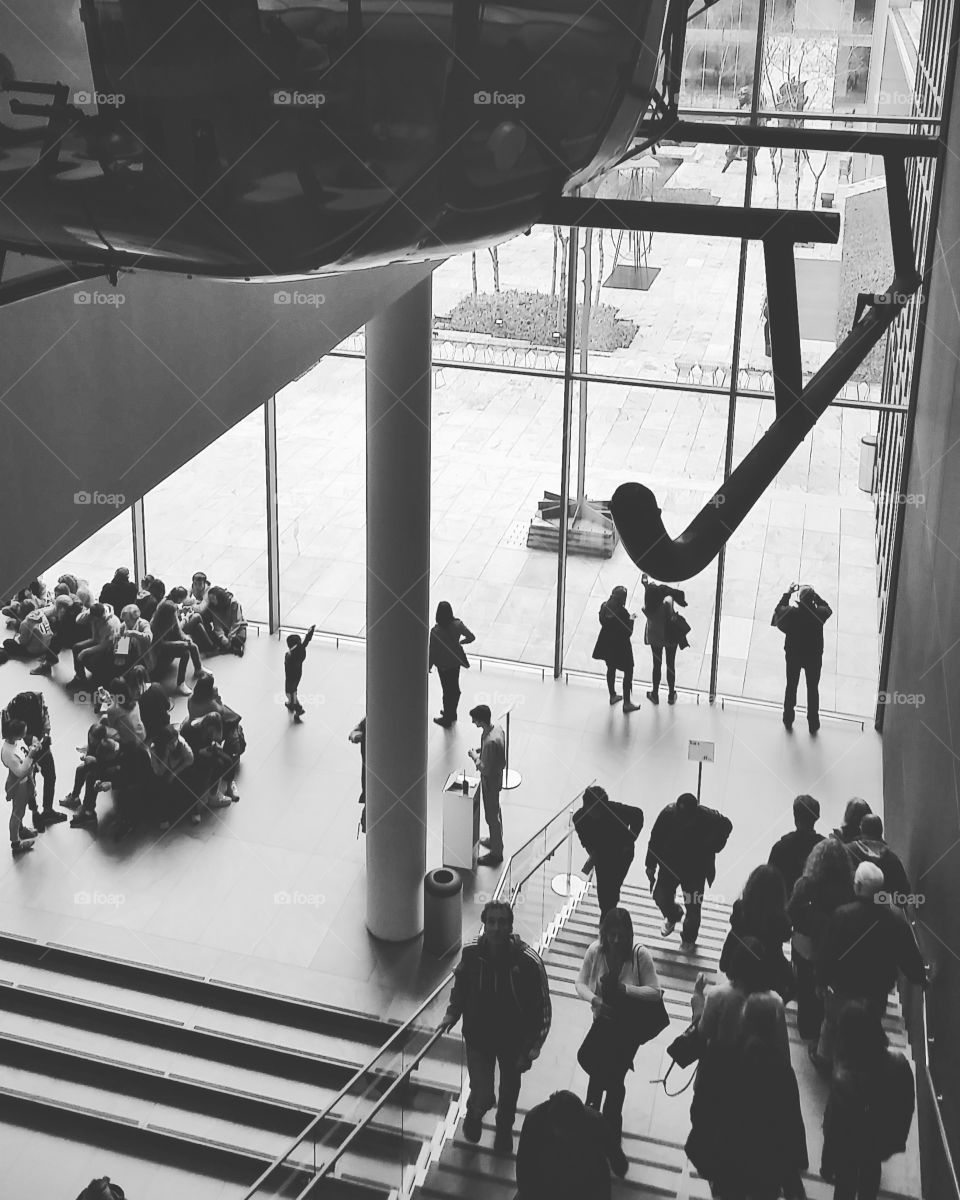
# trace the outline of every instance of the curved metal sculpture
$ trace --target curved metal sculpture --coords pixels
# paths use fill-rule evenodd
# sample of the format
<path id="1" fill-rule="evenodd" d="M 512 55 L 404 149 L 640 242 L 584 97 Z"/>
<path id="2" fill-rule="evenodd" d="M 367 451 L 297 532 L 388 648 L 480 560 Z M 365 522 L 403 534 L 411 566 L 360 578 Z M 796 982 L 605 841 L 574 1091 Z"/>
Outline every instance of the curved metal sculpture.
<path id="1" fill-rule="evenodd" d="M 589 8 L 580 0 L 516 0 L 512 3 L 355 0 L 79 0 L 91 68 L 77 65 L 81 34 L 74 0 L 6 0 L 0 20 L 0 76 L 14 98 L 0 128 L 0 246 L 74 265 L 165 270 L 232 278 L 279 278 L 443 257 L 504 239 L 535 224 L 546 197 L 583 184 L 622 155 L 651 99 L 669 0 L 612 0 Z M 45 73 L 38 70 L 38 20 L 51 50 Z"/>

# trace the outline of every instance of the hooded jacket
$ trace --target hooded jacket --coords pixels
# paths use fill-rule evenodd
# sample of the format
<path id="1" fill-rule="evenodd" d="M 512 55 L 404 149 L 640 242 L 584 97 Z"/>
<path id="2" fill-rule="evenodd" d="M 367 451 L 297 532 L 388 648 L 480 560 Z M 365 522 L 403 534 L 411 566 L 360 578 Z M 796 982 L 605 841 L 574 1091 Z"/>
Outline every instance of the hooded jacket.
<path id="1" fill-rule="evenodd" d="M 51 730 L 49 713 L 42 693 L 29 691 L 17 694 L 9 702 L 2 714 L 2 736 L 6 736 L 6 732 L 9 722 L 16 719 L 23 720 L 26 725 L 26 739 L 28 743 L 34 737 L 41 739 L 49 735 Z"/>
<path id="2" fill-rule="evenodd" d="M 854 872 L 861 863 L 868 862 L 877 866 L 884 875 L 884 887 L 887 892 L 902 895 L 909 894 L 911 890 L 910 883 L 902 862 L 883 839 L 870 839 L 861 837 L 846 844 L 846 849 L 852 860 Z"/>
<path id="3" fill-rule="evenodd" d="M 491 1050 L 507 1045 L 524 1052 L 539 1051 L 547 1037 L 552 1019 L 552 1008 L 547 977 L 540 956 L 517 935 L 511 935 L 503 951 L 509 990 L 505 1003 L 515 1018 L 508 1029 L 498 1022 L 496 1006 L 490 1002 L 495 996 L 494 988 L 498 975 L 484 936 L 480 935 L 464 945 L 460 961 L 455 969 L 455 979 L 444 1021 L 453 1025 L 462 1015 L 464 1041 Z"/>

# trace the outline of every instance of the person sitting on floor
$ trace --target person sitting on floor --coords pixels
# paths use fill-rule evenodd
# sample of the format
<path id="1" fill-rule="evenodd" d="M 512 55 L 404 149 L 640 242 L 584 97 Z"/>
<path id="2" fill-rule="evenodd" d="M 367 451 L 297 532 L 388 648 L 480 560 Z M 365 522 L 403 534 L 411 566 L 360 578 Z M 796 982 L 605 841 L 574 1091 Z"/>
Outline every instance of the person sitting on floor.
<path id="1" fill-rule="evenodd" d="M 137 701 L 145 730 L 147 745 L 151 744 L 170 722 L 172 703 L 163 685 L 155 682 L 151 683 L 145 666 L 139 662 L 127 672 L 126 679 Z"/>
<path id="2" fill-rule="evenodd" d="M 141 616 L 139 608 L 136 604 L 127 604 L 121 612 L 122 627 L 115 650 L 114 667 L 120 673 L 126 672 L 133 666 L 144 661 L 152 642 L 152 631 L 148 622 Z"/>
<path id="3" fill-rule="evenodd" d="M 195 762 L 194 753 L 176 726 L 168 724 L 159 733 L 154 744 L 151 757 L 151 765 L 154 775 L 154 802 L 160 817 L 160 829 L 165 831 L 186 812 L 192 808 L 196 799 L 192 790 L 191 770 Z"/>
<path id="4" fill-rule="evenodd" d="M 112 580 L 102 586 L 98 599 L 102 603 L 110 605 L 115 613 L 120 613 L 125 606 L 136 603 L 138 591 L 137 585 L 129 578 L 129 568 L 121 567 L 116 570 Z"/>
<path id="5" fill-rule="evenodd" d="M 199 824 L 202 818 L 202 810 L 226 807 L 233 802 L 234 796 L 224 793 L 223 786 L 235 764 L 224 748 L 224 727 L 219 714 L 212 712 L 197 718 L 187 718 L 180 727 L 180 734 L 194 754 L 194 768 L 188 775 L 189 784 L 196 799 L 190 819 L 193 824 Z"/>
<path id="6" fill-rule="evenodd" d="M 109 605 L 97 602 L 78 616 L 77 624 L 87 630 L 89 636 L 73 646 L 74 678 L 68 686 L 84 687 L 88 684 L 87 674 L 88 670 L 96 684 L 105 671 L 112 669 L 114 650 L 122 625 Z"/>
<path id="7" fill-rule="evenodd" d="M 239 603 L 228 589 L 215 586 L 210 588 L 198 611 L 202 628 L 212 653 L 232 653 L 243 656 L 247 634 L 247 627 Z M 196 636 L 200 638 L 198 626 Z"/>
<path id="8" fill-rule="evenodd" d="M 151 576 L 145 576 L 142 582 L 143 586 L 137 598 L 137 605 L 143 618 L 148 621 L 152 620 L 158 605 L 166 596 L 166 588 L 164 582 Z"/>
<path id="9" fill-rule="evenodd" d="M 177 605 L 172 599 L 165 599 L 159 603 L 151 623 L 152 641 L 151 651 L 155 673 L 162 671 L 174 660 L 178 663 L 176 690 L 178 695 L 189 696 L 193 693 L 185 682 L 187 662 L 192 661 L 195 674 L 200 674 L 202 667 L 199 652 L 195 642 L 184 633 L 178 618 Z"/>
<path id="10" fill-rule="evenodd" d="M 99 777 L 99 769 L 107 764 L 116 765 L 112 762 L 119 750 L 119 743 L 102 757 L 100 751 L 105 741 L 116 738 L 116 731 L 98 719 L 88 728 L 86 746 L 77 748 L 80 752 L 80 762 L 76 770 L 72 789 L 59 802 L 62 807 L 78 809 L 86 792 L 87 785 L 91 780 L 95 783 Z"/>

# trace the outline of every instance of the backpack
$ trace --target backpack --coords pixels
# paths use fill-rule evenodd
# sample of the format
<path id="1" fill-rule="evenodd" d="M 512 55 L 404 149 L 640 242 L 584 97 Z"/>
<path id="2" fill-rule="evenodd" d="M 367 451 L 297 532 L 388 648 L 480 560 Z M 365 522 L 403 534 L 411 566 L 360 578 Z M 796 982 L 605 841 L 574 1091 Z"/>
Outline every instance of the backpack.
<path id="1" fill-rule="evenodd" d="M 701 811 L 709 817 L 706 829 L 706 844 L 710 852 L 714 854 L 724 850 L 733 827 L 731 820 L 715 810 L 701 806 Z"/>

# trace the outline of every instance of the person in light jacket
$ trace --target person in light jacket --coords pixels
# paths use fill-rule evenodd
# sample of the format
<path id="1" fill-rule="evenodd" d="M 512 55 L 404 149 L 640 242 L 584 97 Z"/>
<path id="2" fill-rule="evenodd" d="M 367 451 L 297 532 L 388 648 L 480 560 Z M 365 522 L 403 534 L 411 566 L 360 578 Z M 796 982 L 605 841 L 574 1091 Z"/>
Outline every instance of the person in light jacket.
<path id="1" fill-rule="evenodd" d="M 617 907 L 606 914 L 601 923 L 599 938 L 588 947 L 576 983 L 577 995 L 591 1005 L 594 1021 L 611 1019 L 613 1012 L 610 1000 L 615 992 L 639 1001 L 660 999 L 661 991 L 654 963 L 650 954 L 639 942 L 635 943 L 632 920 L 628 909 Z M 622 1178 L 627 1172 L 627 1161 L 621 1146 L 622 1113 L 625 1096 L 625 1076 L 634 1064 L 625 1060 L 617 1083 L 605 1087 L 601 1079 L 590 1075 L 585 1103 L 599 1112 L 605 1091 L 606 1097 L 602 1111 L 610 1136 L 610 1159 L 612 1170 Z"/>
<path id="2" fill-rule="evenodd" d="M 428 671 L 436 667 L 442 688 L 442 712 L 433 722 L 447 729 L 457 721 L 457 713 L 460 696 L 459 677 L 461 668 L 469 668 L 470 663 L 462 647 L 475 641 L 475 636 L 453 613 L 452 607 L 448 601 L 439 601 L 436 611 L 436 622 L 430 633 Z"/>
<path id="3" fill-rule="evenodd" d="M 616 586 L 599 610 L 600 631 L 592 655 L 593 659 L 605 661 L 609 701 L 612 706 L 623 700 L 623 711 L 627 713 L 638 710 L 640 706 L 631 702 L 634 662 L 631 640 L 636 615 L 628 613 L 626 608 L 627 590 L 624 586 Z M 616 671 L 623 672 L 623 697 L 616 693 Z"/>

